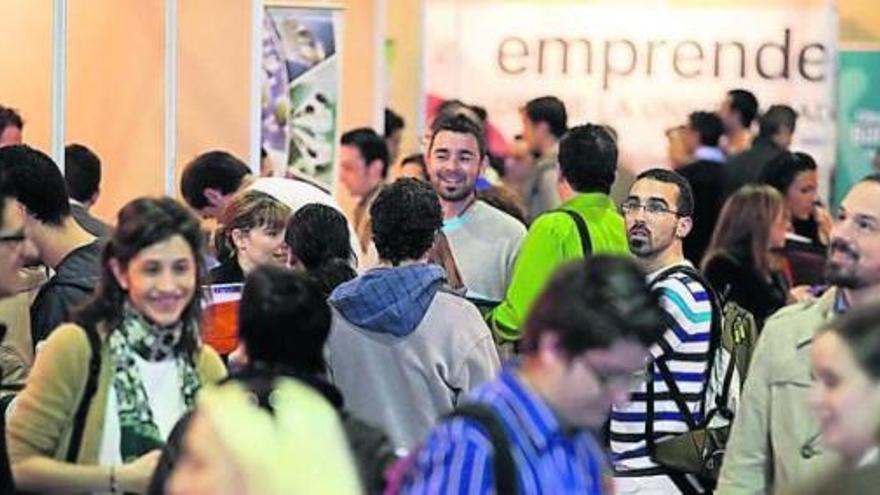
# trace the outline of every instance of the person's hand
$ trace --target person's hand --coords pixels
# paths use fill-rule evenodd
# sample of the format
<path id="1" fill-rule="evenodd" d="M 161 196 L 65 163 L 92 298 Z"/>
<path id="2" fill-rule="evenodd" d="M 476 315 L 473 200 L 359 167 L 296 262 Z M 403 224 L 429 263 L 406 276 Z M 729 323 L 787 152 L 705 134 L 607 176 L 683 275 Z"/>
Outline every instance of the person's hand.
<path id="1" fill-rule="evenodd" d="M 116 475 L 117 485 L 120 492 L 129 493 L 145 493 L 148 487 L 153 474 L 156 468 L 161 454 L 161 450 L 154 450 L 145 454 L 131 462 L 123 465 L 116 468 Z"/>
<path id="2" fill-rule="evenodd" d="M 228 359 L 227 366 L 230 372 L 231 373 L 244 370 L 247 366 L 249 361 L 245 345 L 242 341 L 237 348 L 233 352 L 229 354 Z"/>
<path id="3" fill-rule="evenodd" d="M 789 303 L 794 303 L 807 301 L 812 300 L 816 298 L 811 286 L 807 285 L 801 285 L 794 287 L 789 290 Z"/>
<path id="4" fill-rule="evenodd" d="M 833 224 L 833 220 L 831 215 L 827 208 L 818 205 L 814 207 L 815 212 L 815 216 L 818 226 L 818 233 L 820 242 L 825 245 L 829 245 L 830 232 Z"/>

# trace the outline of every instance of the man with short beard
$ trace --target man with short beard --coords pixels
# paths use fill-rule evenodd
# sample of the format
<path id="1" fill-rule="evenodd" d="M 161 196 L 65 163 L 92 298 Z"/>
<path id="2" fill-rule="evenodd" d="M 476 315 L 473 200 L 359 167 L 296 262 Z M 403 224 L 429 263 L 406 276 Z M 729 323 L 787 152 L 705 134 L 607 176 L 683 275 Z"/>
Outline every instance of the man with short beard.
<path id="1" fill-rule="evenodd" d="M 731 434 L 717 490 L 718 494 L 798 493 L 797 488 L 823 475 L 839 461 L 839 457 L 822 445 L 820 426 L 807 405 L 811 381 L 810 354 L 813 337 L 820 328 L 838 314 L 880 299 L 880 202 L 880 174 L 875 173 L 864 178 L 851 189 L 842 202 L 830 235 L 827 281 L 833 286 L 817 299 L 786 307 L 767 320 L 755 350 Z"/>
<path id="2" fill-rule="evenodd" d="M 439 198 L 443 213 L 443 232 L 448 240 L 457 266 L 470 299 L 496 303 L 502 300 L 509 285 L 515 261 L 526 232 L 525 227 L 516 219 L 483 201 L 476 200 L 476 182 L 488 164 L 487 146 L 480 127 L 463 114 L 439 120 L 433 125 L 426 157 L 427 168 L 430 180 Z"/>
<path id="3" fill-rule="evenodd" d="M 664 331 L 650 348 L 653 361 L 649 368 L 648 379 L 657 396 L 648 394 L 649 381 L 635 383 L 630 404 L 612 407 L 610 427 L 610 447 L 615 467 L 615 492 L 619 494 L 654 493 L 702 493 L 704 489 L 695 478 L 665 469 L 650 458 L 649 435 L 655 442 L 690 431 L 689 416 L 698 422 L 704 415 L 703 392 L 707 384 L 713 315 L 712 293 L 683 253 L 683 240 L 690 232 L 693 225 L 694 199 L 692 190 L 686 178 L 671 170 L 653 169 L 642 173 L 637 177 L 621 207 L 625 220 L 630 250 L 645 273 L 651 289 L 657 296 L 663 311 Z M 678 407 L 679 401 L 687 406 L 687 412 Z M 653 409 L 648 407 L 649 401 L 653 401 Z M 647 414 L 651 409 L 657 414 Z"/>

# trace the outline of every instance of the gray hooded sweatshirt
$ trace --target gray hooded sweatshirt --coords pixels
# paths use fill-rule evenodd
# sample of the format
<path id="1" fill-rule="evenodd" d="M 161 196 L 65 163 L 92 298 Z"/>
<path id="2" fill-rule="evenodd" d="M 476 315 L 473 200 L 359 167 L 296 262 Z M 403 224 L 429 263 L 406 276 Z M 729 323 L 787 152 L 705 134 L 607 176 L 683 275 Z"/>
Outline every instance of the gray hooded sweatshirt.
<path id="1" fill-rule="evenodd" d="M 333 322 L 328 342 L 329 364 L 332 380 L 340 390 L 351 413 L 384 429 L 389 435 L 396 448 L 411 448 L 421 440 L 440 416 L 454 408 L 460 398 L 474 387 L 495 377 L 500 369 L 498 356 L 489 330 L 476 307 L 460 296 L 441 290 L 446 275 L 437 265 L 418 264 L 401 267 L 372 269 L 356 279 L 339 286 L 328 299 L 333 310 Z"/>

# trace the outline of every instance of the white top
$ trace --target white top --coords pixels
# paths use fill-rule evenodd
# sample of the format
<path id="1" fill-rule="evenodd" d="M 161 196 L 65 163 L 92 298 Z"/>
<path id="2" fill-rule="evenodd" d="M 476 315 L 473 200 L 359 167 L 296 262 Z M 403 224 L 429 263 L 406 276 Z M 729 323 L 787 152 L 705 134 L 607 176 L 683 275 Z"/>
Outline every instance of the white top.
<path id="1" fill-rule="evenodd" d="M 149 362 L 137 355 L 133 356 L 144 385 L 153 417 L 162 437 L 166 439 L 177 422 L 186 412 L 182 391 L 182 381 L 175 360 L 169 359 L 158 362 Z M 104 426 L 98 464 L 106 466 L 123 464 L 120 451 L 120 429 L 117 397 L 111 380 L 108 392 Z"/>
<path id="2" fill-rule="evenodd" d="M 469 297 L 484 299 L 498 302 L 504 298 L 512 276 L 513 268 L 527 230 L 518 220 L 483 201 L 476 201 L 462 216 L 444 220 L 443 231 L 446 236 Z"/>
<path id="3" fill-rule="evenodd" d="M 292 213 L 296 213 L 299 209 L 306 205 L 315 203 L 329 206 L 344 214 L 338 204 L 332 196 L 314 185 L 304 181 L 277 177 L 262 177 L 254 180 L 248 188 L 266 193 L 291 208 Z M 360 253 L 360 245 L 358 237 L 351 224 L 347 219 L 349 230 L 352 253 Z M 361 269 L 368 268 L 365 264 L 367 260 L 358 260 L 357 268 Z"/>

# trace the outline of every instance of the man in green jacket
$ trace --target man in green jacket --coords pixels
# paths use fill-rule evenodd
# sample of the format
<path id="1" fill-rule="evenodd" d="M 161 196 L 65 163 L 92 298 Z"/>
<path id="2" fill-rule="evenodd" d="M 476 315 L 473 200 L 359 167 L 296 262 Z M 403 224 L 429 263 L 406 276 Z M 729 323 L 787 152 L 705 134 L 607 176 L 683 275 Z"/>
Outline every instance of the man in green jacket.
<path id="1" fill-rule="evenodd" d="M 826 279 L 834 286 L 818 299 L 792 305 L 782 309 L 767 320 L 754 352 L 730 436 L 716 493 L 723 495 L 744 495 L 801 493 L 799 487 L 808 486 L 834 468 L 841 458 L 823 445 L 819 423 L 809 409 L 809 394 L 812 381 L 810 359 L 813 338 L 818 330 L 842 312 L 880 299 L 880 204 L 880 174 L 872 174 L 853 186 L 842 202 L 831 233 Z"/>
<path id="2" fill-rule="evenodd" d="M 590 253 L 625 254 L 629 253 L 624 221 L 608 194 L 615 178 L 618 154 L 616 143 L 606 129 L 600 126 L 588 124 L 572 128 L 561 138 L 559 145 L 558 190 L 563 202 L 559 209 L 573 212 L 584 221 L 589 239 Z M 494 309 L 489 318 L 497 338 L 501 341 L 514 341 L 519 339 L 525 318 L 532 304 L 556 268 L 566 261 L 584 257 L 584 246 L 576 222 L 568 213 L 555 210 L 544 214 L 534 220 L 524 240 L 514 268 L 511 283 L 501 304 Z"/>

